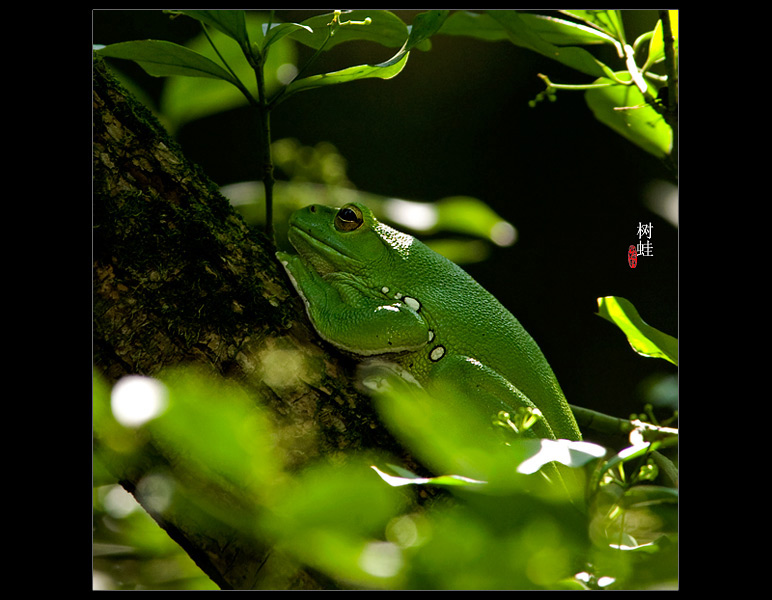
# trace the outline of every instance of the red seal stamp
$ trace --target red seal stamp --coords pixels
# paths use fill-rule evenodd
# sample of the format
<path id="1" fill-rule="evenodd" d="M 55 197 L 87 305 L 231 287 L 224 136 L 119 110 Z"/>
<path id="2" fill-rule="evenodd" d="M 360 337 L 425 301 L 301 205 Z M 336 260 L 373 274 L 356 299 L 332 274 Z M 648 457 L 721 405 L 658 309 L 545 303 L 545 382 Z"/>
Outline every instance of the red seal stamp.
<path id="1" fill-rule="evenodd" d="M 635 245 L 630 245 L 628 252 L 628 261 L 630 268 L 636 268 L 637 264 L 637 253 Z"/>

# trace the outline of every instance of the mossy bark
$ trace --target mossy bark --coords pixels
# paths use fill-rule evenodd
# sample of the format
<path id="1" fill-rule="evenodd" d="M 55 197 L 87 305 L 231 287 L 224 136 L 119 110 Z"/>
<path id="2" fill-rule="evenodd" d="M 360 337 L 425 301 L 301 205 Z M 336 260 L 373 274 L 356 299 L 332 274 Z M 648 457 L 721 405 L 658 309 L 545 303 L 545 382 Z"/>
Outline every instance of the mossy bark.
<path id="1" fill-rule="evenodd" d="M 300 468 L 314 460 L 345 460 L 346 453 L 375 447 L 402 453 L 379 422 L 370 404 L 353 386 L 353 366 L 320 346 L 305 320 L 301 304 L 289 288 L 270 239 L 248 227 L 197 166 L 190 163 L 148 110 L 133 99 L 113 80 L 103 62 L 96 60 L 93 72 L 93 355 L 94 369 L 111 384 L 126 374 L 156 375 L 170 366 L 194 363 L 237 382 L 274 414 L 290 468 Z M 174 514 L 155 514 L 149 506 L 145 508 L 221 587 L 238 589 L 263 587 L 320 588 L 330 583 L 279 558 L 266 543 L 262 548 L 226 528 L 202 531 L 200 521 L 182 509 Z M 310 374 L 287 384 L 271 365 L 271 356 L 289 351 L 302 356 Z M 144 467 L 113 475 L 143 503 L 136 486 L 143 475 L 160 465 L 174 465 L 174 457 L 148 454 Z M 99 432 L 95 432 L 95 447 L 99 447 Z M 119 460 L 112 467 L 121 471 Z"/>

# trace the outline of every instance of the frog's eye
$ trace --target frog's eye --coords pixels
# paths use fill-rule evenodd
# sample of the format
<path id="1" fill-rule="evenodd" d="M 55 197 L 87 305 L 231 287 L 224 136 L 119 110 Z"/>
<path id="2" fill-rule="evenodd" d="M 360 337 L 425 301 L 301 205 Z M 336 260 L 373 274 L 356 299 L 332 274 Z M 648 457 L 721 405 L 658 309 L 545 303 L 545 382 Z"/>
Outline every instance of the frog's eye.
<path id="1" fill-rule="evenodd" d="M 362 226 L 364 219 L 361 211 L 356 205 L 346 205 L 339 210 L 335 218 L 335 227 L 340 231 L 346 232 L 355 230 Z"/>

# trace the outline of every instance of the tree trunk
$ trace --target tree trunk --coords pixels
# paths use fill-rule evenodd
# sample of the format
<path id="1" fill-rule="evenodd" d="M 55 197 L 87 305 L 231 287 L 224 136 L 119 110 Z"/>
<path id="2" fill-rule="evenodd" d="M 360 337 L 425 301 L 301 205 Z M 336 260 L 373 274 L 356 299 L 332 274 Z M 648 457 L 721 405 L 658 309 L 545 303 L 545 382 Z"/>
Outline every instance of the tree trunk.
<path id="1" fill-rule="evenodd" d="M 195 363 L 237 382 L 252 396 L 268 406 L 291 444 L 287 449 L 291 467 L 299 468 L 316 459 L 345 460 L 346 452 L 376 447 L 403 454 L 378 421 L 368 400 L 358 394 L 352 382 L 353 365 L 322 348 L 306 323 L 302 305 L 289 288 L 271 242 L 259 232 L 250 230 L 199 168 L 186 160 L 179 148 L 148 111 L 125 93 L 97 58 L 93 72 L 93 357 L 95 371 L 112 384 L 126 374 L 154 375 L 173 365 Z M 171 468 L 175 457 L 148 455 L 142 467 L 126 468 L 117 460 L 110 465 L 115 476 L 217 584 L 224 588 L 318 588 L 330 585 L 321 577 L 300 568 L 292 568 L 266 545 L 260 545 L 225 527 L 205 531 L 190 510 L 158 514 L 137 489 L 142 477 L 162 464 Z M 317 368 L 313 378 L 286 386 L 269 359 L 285 349 L 300 353 Z M 100 448 L 99 431 L 95 431 L 94 449 Z"/>

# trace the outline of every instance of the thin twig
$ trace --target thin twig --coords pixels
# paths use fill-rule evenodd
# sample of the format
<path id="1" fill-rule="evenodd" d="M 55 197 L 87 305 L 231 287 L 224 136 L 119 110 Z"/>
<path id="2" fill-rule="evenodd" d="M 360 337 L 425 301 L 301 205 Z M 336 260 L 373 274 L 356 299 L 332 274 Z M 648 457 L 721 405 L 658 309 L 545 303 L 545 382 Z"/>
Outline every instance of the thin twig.
<path id="1" fill-rule="evenodd" d="M 274 184 L 273 165 L 271 149 L 271 133 L 270 116 L 271 108 L 266 97 L 264 74 L 264 57 L 261 57 L 254 69 L 256 74 L 258 91 L 258 110 L 261 121 L 261 131 L 263 154 L 262 178 L 265 192 L 265 235 L 274 242 L 273 213 L 273 190 Z"/>

